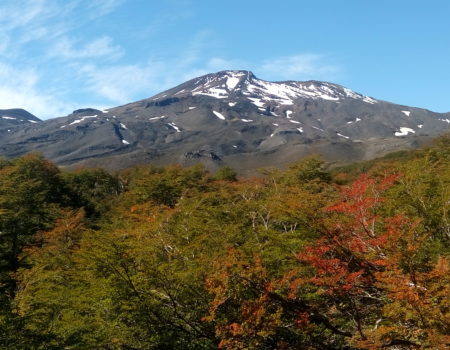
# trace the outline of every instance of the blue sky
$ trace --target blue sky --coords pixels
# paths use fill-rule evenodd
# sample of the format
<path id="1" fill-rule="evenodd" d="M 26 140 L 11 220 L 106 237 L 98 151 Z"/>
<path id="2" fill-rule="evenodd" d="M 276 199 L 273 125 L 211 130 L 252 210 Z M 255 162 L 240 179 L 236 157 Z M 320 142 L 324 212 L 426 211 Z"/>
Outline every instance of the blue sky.
<path id="1" fill-rule="evenodd" d="M 258 78 L 269 80 L 323 80 L 341 84 L 369 96 L 401 104 L 421 107 L 440 112 L 450 112 L 450 0 L 413 1 L 393 0 L 364 1 L 242 0 L 212 1 L 198 0 L 7 0 L 0 3 L 0 108 L 22 107 L 42 118 L 63 116 L 78 108 L 91 107 L 106 108 L 145 98 L 202 74 L 228 69 L 252 70 Z"/>

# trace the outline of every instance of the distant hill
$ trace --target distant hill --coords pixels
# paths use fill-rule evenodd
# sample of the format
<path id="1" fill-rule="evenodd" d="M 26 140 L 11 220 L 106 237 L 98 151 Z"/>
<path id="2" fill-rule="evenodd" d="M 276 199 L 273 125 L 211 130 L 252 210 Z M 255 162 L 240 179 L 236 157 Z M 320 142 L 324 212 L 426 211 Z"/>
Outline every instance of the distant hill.
<path id="1" fill-rule="evenodd" d="M 27 111 L 23 109 L 0 109 L 0 130 L 14 127 L 22 125 L 27 125 L 31 123 L 37 123 L 42 122 L 41 120 L 32 114 Z"/>

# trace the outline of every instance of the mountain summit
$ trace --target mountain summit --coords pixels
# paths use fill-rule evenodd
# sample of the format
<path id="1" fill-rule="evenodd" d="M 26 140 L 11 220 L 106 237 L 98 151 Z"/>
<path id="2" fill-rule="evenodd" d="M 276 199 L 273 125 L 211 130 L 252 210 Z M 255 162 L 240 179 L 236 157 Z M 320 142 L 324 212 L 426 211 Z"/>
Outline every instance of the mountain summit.
<path id="1" fill-rule="evenodd" d="M 211 169 L 227 164 L 242 172 L 250 172 L 264 166 L 282 166 L 312 153 L 319 154 L 330 162 L 343 163 L 372 158 L 394 150 L 416 147 L 430 138 L 445 132 L 450 127 L 450 115 L 437 113 L 418 108 L 393 104 L 360 94 L 340 85 L 317 81 L 300 82 L 296 81 L 271 82 L 258 79 L 251 71 L 223 71 L 196 78 L 147 99 L 103 111 L 89 108 L 77 110 L 68 116 L 36 123 L 17 126 L 2 136 L 0 143 L 0 155 L 15 156 L 34 150 L 41 151 L 44 155 L 62 165 L 88 165 L 103 166 L 116 169 L 140 163 L 166 164 L 177 163 L 188 165 L 201 162 Z"/>
<path id="2" fill-rule="evenodd" d="M 191 80 L 179 86 L 182 90 L 177 94 L 188 93 L 194 96 L 199 95 L 211 96 L 220 99 L 229 99 L 245 97 L 258 107 L 262 109 L 265 104 L 293 105 L 295 100 L 300 98 L 309 99 L 320 99 L 332 101 L 339 101 L 348 98 L 362 101 L 373 104 L 378 101 L 354 92 L 348 89 L 338 85 L 324 82 L 314 81 L 299 82 L 295 81 L 275 82 L 270 82 L 259 79 L 250 71 L 222 71 L 217 73 L 209 74 L 199 78 Z"/>

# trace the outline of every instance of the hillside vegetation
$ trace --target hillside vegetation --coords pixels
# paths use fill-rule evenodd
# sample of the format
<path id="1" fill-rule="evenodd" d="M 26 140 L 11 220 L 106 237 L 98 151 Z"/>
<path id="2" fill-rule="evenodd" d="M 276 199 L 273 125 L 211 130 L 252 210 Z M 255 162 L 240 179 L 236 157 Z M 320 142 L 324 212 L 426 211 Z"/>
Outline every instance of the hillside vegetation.
<path id="1" fill-rule="evenodd" d="M 265 169 L 262 177 L 241 179 L 228 167 L 210 175 L 200 165 L 189 168 L 141 166 L 114 174 L 96 168 L 65 172 L 37 154 L 0 162 L 0 349 L 7 349 L 237 349 L 449 349 L 450 342 L 450 137 L 443 137 L 426 150 L 402 153 L 374 161 L 328 171 L 320 160 L 312 157 L 293 165 L 287 170 Z"/>

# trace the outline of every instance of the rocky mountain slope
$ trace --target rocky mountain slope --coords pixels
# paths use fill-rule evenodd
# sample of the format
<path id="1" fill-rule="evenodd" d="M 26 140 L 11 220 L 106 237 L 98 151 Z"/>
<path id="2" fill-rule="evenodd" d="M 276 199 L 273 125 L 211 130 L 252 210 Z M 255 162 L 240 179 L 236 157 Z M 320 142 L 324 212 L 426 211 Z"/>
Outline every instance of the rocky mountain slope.
<path id="1" fill-rule="evenodd" d="M 319 154 L 330 162 L 343 163 L 372 158 L 394 150 L 416 147 L 450 128 L 450 114 L 434 113 L 424 109 L 393 104 L 362 95 L 339 85 L 316 81 L 299 82 L 295 81 L 269 82 L 256 78 L 250 71 L 223 71 L 196 78 L 150 98 L 104 111 L 93 109 L 79 109 L 68 116 L 35 123 L 30 122 L 11 128 L 9 132 L 3 133 L 0 142 L 0 154 L 9 157 L 17 156 L 30 151 L 40 151 L 47 157 L 62 165 L 75 166 L 102 166 L 115 169 L 142 163 L 166 164 L 179 163 L 186 165 L 202 162 L 212 170 L 227 163 L 243 173 L 253 171 L 257 168 L 269 166 L 283 166 L 312 153 Z"/>

